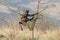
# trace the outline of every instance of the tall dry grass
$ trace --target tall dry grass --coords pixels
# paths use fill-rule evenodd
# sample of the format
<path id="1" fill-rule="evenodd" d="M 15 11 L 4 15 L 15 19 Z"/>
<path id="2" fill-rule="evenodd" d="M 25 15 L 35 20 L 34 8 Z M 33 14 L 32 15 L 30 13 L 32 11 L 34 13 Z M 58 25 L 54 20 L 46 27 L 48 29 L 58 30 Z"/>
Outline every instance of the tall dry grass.
<path id="1" fill-rule="evenodd" d="M 23 30 L 25 31 L 17 30 L 13 31 L 13 29 L 7 28 L 2 29 L 4 28 L 0 29 L 0 40 L 31 40 L 32 34 L 30 33 L 32 32 L 27 29 Z M 38 32 L 35 28 L 34 32 L 34 36 L 35 40 L 60 40 L 60 30 L 50 31 L 46 30 L 45 32 L 39 31 Z M 2 34 L 3 36 L 4 37 L 1 36 Z"/>

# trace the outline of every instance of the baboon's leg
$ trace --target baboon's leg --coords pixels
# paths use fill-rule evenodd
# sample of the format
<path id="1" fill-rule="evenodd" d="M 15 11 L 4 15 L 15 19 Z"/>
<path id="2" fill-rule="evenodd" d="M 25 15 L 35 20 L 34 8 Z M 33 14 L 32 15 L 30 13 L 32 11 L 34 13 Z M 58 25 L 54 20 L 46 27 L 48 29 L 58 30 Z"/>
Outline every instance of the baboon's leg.
<path id="1" fill-rule="evenodd" d="M 26 22 L 22 21 L 20 22 L 19 22 L 22 32 L 23 30 L 23 29 L 22 25 L 26 26 Z"/>
<path id="2" fill-rule="evenodd" d="M 21 30 L 22 31 L 23 31 L 22 24 L 23 23 L 19 22 Z"/>

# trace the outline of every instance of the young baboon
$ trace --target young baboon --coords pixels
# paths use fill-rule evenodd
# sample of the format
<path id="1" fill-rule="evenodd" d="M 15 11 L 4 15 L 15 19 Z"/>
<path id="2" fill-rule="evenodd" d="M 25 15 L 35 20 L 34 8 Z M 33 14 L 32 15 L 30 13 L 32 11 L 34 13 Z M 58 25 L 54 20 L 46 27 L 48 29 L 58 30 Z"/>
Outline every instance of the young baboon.
<path id="1" fill-rule="evenodd" d="M 34 15 L 37 15 L 35 14 L 28 14 L 29 12 L 29 10 L 24 10 L 21 18 L 21 22 L 19 22 L 20 26 L 21 24 L 26 25 L 27 22 L 33 20 L 34 19 Z M 22 26 L 21 25 L 21 30 L 23 30 Z M 33 18 L 28 18 L 28 17 L 32 17 Z M 28 27 L 29 29 L 31 28 L 29 27 Z"/>

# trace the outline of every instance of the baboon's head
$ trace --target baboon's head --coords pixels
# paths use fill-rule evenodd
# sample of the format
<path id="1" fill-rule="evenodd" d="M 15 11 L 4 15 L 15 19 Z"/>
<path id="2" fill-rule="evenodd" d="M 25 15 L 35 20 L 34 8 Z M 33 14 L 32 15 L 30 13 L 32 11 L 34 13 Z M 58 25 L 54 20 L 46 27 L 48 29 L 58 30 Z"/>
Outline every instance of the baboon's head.
<path id="1" fill-rule="evenodd" d="M 29 13 L 29 10 L 26 9 L 22 12 Z"/>

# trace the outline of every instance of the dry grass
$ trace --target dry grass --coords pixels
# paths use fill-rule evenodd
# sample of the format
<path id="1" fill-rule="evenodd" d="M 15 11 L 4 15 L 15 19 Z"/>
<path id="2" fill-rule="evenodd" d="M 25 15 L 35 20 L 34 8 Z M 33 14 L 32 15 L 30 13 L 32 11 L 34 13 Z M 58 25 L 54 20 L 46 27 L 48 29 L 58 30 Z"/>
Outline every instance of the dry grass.
<path id="1" fill-rule="evenodd" d="M 14 28 L 14 30 L 9 28 L 3 28 L 1 29 L 0 30 L 0 40 L 30 40 L 28 39 L 32 40 L 30 39 L 32 36 L 32 32 L 27 29 L 24 29 L 24 31 L 19 30 L 15 30 Z M 35 30 L 34 29 L 34 34 L 35 40 L 60 40 L 60 30 L 52 31 L 48 31 L 48 30 L 44 32 L 39 31 Z"/>

